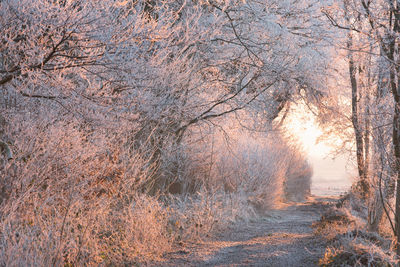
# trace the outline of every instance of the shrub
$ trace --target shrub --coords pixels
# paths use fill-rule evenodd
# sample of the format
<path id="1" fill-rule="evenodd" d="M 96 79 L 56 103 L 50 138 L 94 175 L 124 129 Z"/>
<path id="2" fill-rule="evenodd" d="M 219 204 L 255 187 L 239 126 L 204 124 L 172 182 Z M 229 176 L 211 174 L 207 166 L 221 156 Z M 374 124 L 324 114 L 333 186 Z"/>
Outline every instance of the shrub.
<path id="1" fill-rule="evenodd" d="M 27 115 L 16 119 L 11 136 L 14 159 L 8 162 L 3 161 L 0 170 L 1 203 L 0 208 L 0 266 L 106 265 L 130 265 L 159 258 L 171 249 L 174 243 L 201 239 L 238 221 L 247 221 L 256 216 L 254 207 L 262 209 L 271 208 L 284 198 L 284 183 L 288 169 L 304 163 L 301 157 L 293 157 L 294 151 L 277 134 L 259 135 L 242 135 L 233 146 L 229 146 L 221 140 L 223 136 L 212 136 L 219 140 L 211 150 L 206 146 L 200 146 L 198 142 L 191 144 L 186 140 L 180 144 L 164 142 L 158 163 L 153 156 L 159 148 L 145 140 L 138 144 L 132 138 L 136 132 L 125 126 L 109 132 L 104 125 L 96 126 L 85 124 L 73 119 L 64 121 L 56 120 L 51 123 L 46 119 L 41 123 Z M 181 194 L 173 196 L 168 194 L 168 186 L 183 180 Z M 207 161 L 209 153 L 214 156 Z"/>
<path id="2" fill-rule="evenodd" d="M 215 146 L 214 162 L 211 169 L 212 179 L 208 182 L 216 186 L 222 186 L 226 192 L 243 192 L 248 196 L 249 202 L 259 209 L 268 209 L 273 207 L 280 202 L 286 199 L 299 201 L 303 200 L 309 195 L 311 182 L 312 170 L 305 159 L 305 156 L 300 152 L 298 147 L 290 145 L 288 140 L 281 136 L 279 132 L 271 132 L 267 134 L 257 134 L 247 131 L 242 130 L 238 132 L 233 131 L 229 134 L 230 142 L 226 142 L 224 137 L 220 136 Z"/>
<path id="3" fill-rule="evenodd" d="M 367 210 L 365 206 L 362 202 L 362 196 L 353 190 L 341 199 L 340 199 L 336 206 L 328 209 L 321 217 L 321 219 L 313 224 L 316 233 L 321 235 L 328 239 L 329 243 L 324 255 L 320 260 L 320 266 L 397 266 L 398 260 L 393 252 L 391 240 L 382 237 L 375 233 L 365 231 L 366 225 Z"/>

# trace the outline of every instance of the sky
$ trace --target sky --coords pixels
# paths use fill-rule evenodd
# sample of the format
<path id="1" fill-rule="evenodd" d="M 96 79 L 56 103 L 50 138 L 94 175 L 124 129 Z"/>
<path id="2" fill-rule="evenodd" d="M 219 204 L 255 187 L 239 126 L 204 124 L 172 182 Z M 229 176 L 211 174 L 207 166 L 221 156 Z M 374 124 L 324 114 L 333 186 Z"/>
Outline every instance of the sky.
<path id="1" fill-rule="evenodd" d="M 299 104 L 298 106 L 292 107 L 286 122 L 286 126 L 303 147 L 307 155 L 309 161 L 313 168 L 312 187 L 311 189 L 313 194 L 321 195 L 330 194 L 340 194 L 351 186 L 352 179 L 357 174 L 354 167 L 349 160 L 349 154 L 344 154 L 337 156 L 333 159 L 331 155 L 332 155 L 333 148 L 329 145 L 327 141 L 322 140 L 318 141 L 318 139 L 323 133 L 323 132 L 316 122 L 315 117 L 306 107 Z"/>

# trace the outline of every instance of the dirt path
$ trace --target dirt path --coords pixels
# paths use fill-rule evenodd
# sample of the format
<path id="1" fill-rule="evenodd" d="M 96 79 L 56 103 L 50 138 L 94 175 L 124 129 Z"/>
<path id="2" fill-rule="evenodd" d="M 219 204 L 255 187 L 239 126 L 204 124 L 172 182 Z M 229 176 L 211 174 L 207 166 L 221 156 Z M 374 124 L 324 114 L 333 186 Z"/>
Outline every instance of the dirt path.
<path id="1" fill-rule="evenodd" d="M 312 222 L 319 219 L 321 214 L 326 208 L 337 200 L 337 198 L 321 198 L 315 197 L 304 203 L 291 204 L 282 209 L 278 210 L 269 211 L 268 214 L 246 225 L 239 225 L 235 226 L 211 240 L 198 244 L 194 244 L 169 254 L 167 261 L 156 264 L 154 266 L 283 266 L 287 267 L 291 266 L 302 267 L 317 266 L 318 260 L 324 252 L 326 244 L 320 237 L 314 236 L 311 227 Z"/>

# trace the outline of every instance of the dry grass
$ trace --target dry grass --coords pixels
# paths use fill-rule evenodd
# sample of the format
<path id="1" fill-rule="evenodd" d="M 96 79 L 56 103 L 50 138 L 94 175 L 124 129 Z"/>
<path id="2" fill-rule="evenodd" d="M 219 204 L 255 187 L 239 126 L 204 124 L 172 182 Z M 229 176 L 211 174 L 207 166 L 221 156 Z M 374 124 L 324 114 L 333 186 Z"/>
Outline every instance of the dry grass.
<path id="1" fill-rule="evenodd" d="M 398 262 L 394 253 L 387 248 L 382 248 L 382 244 L 378 244 L 372 241 L 365 235 L 364 237 L 360 232 L 360 236 L 355 236 L 348 234 L 337 239 L 335 244 L 327 248 L 323 258 L 320 259 L 320 266 L 392 266 L 397 266 Z"/>
<path id="2" fill-rule="evenodd" d="M 321 217 L 321 219 L 313 224 L 314 230 L 317 234 L 323 236 L 329 241 L 329 245 L 326 250 L 324 255 L 319 262 L 320 266 L 397 266 L 398 261 L 393 250 L 391 239 L 381 237 L 379 234 L 365 231 L 366 227 L 366 217 L 367 210 L 360 197 L 356 192 L 351 192 L 340 200 L 336 207 L 332 207 L 325 212 Z"/>

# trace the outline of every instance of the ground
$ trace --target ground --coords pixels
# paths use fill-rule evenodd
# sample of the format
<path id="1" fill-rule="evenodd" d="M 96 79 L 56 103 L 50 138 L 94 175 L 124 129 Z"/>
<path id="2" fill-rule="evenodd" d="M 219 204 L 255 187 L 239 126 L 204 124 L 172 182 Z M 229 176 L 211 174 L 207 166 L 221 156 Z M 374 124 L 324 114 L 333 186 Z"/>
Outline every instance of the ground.
<path id="1" fill-rule="evenodd" d="M 185 244 L 185 246 L 178 248 L 173 252 L 168 254 L 165 261 L 153 263 L 152 266 L 284 266 L 286 267 L 291 266 L 302 267 L 317 266 L 319 258 L 323 255 L 326 245 L 322 237 L 314 235 L 311 226 L 312 222 L 318 220 L 325 209 L 338 199 L 334 197 L 326 198 L 311 197 L 306 203 L 293 203 L 287 204 L 279 209 L 268 211 L 264 215 L 257 219 L 246 224 L 238 224 L 209 240 L 194 244 Z"/>

